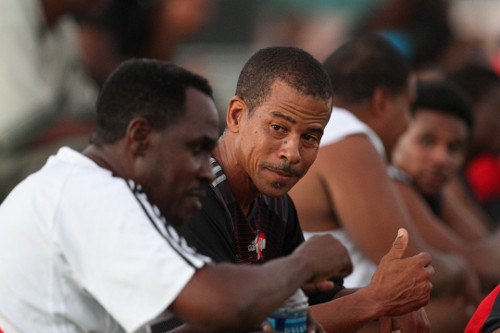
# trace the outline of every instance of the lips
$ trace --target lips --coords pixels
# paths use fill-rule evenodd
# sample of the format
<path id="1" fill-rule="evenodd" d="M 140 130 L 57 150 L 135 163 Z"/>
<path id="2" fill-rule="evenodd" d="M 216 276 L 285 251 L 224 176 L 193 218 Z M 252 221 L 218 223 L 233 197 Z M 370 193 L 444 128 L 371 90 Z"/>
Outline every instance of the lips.
<path id="1" fill-rule="evenodd" d="M 205 189 L 203 188 L 195 188 L 186 192 L 186 195 L 192 197 L 198 198 L 200 199 L 204 197 L 206 193 Z"/>
<path id="2" fill-rule="evenodd" d="M 279 170 L 270 169 L 266 169 L 271 173 L 272 173 L 273 177 L 275 180 L 281 183 L 285 183 L 289 181 L 295 177 L 293 174 L 284 172 Z"/>
<path id="3" fill-rule="evenodd" d="M 434 188 L 438 188 L 442 186 L 445 182 L 447 178 L 443 173 L 433 172 L 432 172 L 428 174 L 424 177 L 425 183 Z"/>

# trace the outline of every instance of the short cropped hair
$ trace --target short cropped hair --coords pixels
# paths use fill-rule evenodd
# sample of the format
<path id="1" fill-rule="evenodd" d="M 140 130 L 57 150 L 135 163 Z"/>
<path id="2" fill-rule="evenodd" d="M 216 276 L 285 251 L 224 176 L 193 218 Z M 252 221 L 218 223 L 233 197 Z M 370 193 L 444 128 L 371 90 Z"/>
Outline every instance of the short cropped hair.
<path id="1" fill-rule="evenodd" d="M 261 105 L 271 92 L 271 87 L 277 80 L 282 81 L 302 94 L 312 96 L 319 99 L 327 100 L 332 98 L 332 91 L 329 79 L 322 65 L 312 55 L 301 49 L 294 47 L 275 46 L 262 49 L 257 52 L 247 61 L 239 75 L 235 94 L 243 99 L 247 105 L 251 113 L 253 109 Z"/>
<path id="2" fill-rule="evenodd" d="M 382 86 L 389 90 L 393 95 L 402 92 L 408 88 L 411 69 L 408 60 L 385 39 L 377 34 L 369 33 L 353 39 L 340 46 L 325 60 L 323 64 L 328 74 L 332 84 L 334 96 L 349 104 L 359 104 L 371 98 L 376 88 Z"/>
<path id="3" fill-rule="evenodd" d="M 436 110 L 456 117 L 462 120 L 471 131 L 473 125 L 472 106 L 465 92 L 452 82 L 442 79 L 435 79 L 433 80 L 426 80 L 418 83 L 417 88 L 417 97 L 412 106 L 411 111 L 413 115 L 424 109 Z"/>
<path id="4" fill-rule="evenodd" d="M 124 137 L 129 123 L 134 117 L 141 116 L 148 120 L 155 130 L 163 130 L 185 111 L 186 97 L 186 88 L 191 87 L 197 89 L 213 99 L 212 89 L 206 79 L 176 65 L 159 60 L 147 59 L 133 59 L 124 62 L 113 72 L 105 82 L 99 95 L 96 106 L 97 116 L 96 129 L 91 140 L 94 144 L 111 144 Z"/>
<path id="5" fill-rule="evenodd" d="M 478 103 L 485 96 L 494 88 L 500 85 L 500 76 L 492 70 L 484 66 L 476 64 L 466 64 L 450 74 L 449 75 L 449 79 L 456 83 L 460 88 L 466 92 L 474 104 Z"/>

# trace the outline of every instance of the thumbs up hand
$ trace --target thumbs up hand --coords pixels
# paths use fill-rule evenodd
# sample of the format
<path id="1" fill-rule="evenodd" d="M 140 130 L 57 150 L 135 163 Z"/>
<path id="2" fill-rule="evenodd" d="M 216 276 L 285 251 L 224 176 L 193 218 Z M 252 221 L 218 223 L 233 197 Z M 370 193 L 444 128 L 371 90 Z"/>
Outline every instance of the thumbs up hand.
<path id="1" fill-rule="evenodd" d="M 407 313 L 417 309 L 427 304 L 430 298 L 430 293 L 432 286 L 429 280 L 434 274 L 434 269 L 431 264 L 432 258 L 428 253 L 422 252 L 415 256 L 407 258 L 403 258 L 408 242 L 408 234 L 406 230 L 401 228 L 390 250 L 381 260 L 377 270 L 372 278 L 371 282 L 365 289 L 370 292 L 382 310 L 381 315 L 390 316 L 395 316 Z"/>

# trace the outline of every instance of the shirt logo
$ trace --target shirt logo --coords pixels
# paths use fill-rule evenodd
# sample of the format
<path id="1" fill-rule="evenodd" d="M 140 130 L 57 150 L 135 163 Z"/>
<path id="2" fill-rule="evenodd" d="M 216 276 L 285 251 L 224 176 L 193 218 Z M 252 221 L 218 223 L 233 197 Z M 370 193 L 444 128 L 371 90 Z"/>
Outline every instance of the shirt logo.
<path id="1" fill-rule="evenodd" d="M 262 252 L 266 247 L 266 242 L 265 233 L 262 233 L 256 236 L 256 237 L 248 247 L 248 250 L 252 252 L 253 251 L 255 251 L 257 255 L 257 260 L 262 260 L 263 256 Z"/>

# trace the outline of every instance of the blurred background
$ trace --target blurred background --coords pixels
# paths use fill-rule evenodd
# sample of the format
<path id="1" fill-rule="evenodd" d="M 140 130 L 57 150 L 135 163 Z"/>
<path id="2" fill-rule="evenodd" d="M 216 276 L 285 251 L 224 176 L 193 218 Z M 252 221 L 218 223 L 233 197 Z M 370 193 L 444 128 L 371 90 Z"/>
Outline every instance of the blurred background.
<path id="1" fill-rule="evenodd" d="M 3 49 L 0 58 L 0 203 L 14 185 L 43 165 L 48 157 L 64 144 L 79 150 L 88 145 L 88 138 L 93 128 L 94 104 L 100 86 L 111 72 L 124 60 L 135 57 L 155 58 L 174 62 L 209 79 L 214 89 L 215 99 L 221 118 L 222 129 L 228 100 L 233 96 L 239 71 L 250 55 L 260 48 L 273 45 L 289 45 L 303 48 L 321 61 L 347 39 L 367 31 L 376 31 L 388 38 L 411 62 L 420 75 L 437 75 L 441 71 L 455 68 L 466 62 L 474 62 L 491 67 L 500 73 L 500 0 L 0 0 L 0 43 Z"/>
<path id="2" fill-rule="evenodd" d="M 123 55 L 158 57 L 175 62 L 208 78 L 214 87 L 217 103 L 221 112 L 225 111 L 226 103 L 233 94 L 239 70 L 251 54 L 260 48 L 272 45 L 291 45 L 303 48 L 321 61 L 339 45 L 354 35 L 367 31 L 379 31 L 392 41 L 410 58 L 416 69 L 426 70 L 440 66 L 446 67 L 455 66 L 473 57 L 475 61 L 490 62 L 500 69 L 500 1 L 495 0 L 253 0 L 121 0 L 112 2 L 109 12 L 103 15 L 97 23 L 114 31 L 121 41 Z M 98 52 L 89 62 L 89 68 L 98 80 L 103 80 L 111 68 L 98 70 L 92 60 L 103 64 Z M 144 44 L 147 39 L 152 45 L 147 52 Z M 128 12 L 125 8 L 127 2 L 134 2 Z M 88 56 L 93 56 L 87 46 Z M 137 52 L 141 46 L 143 51 Z"/>

